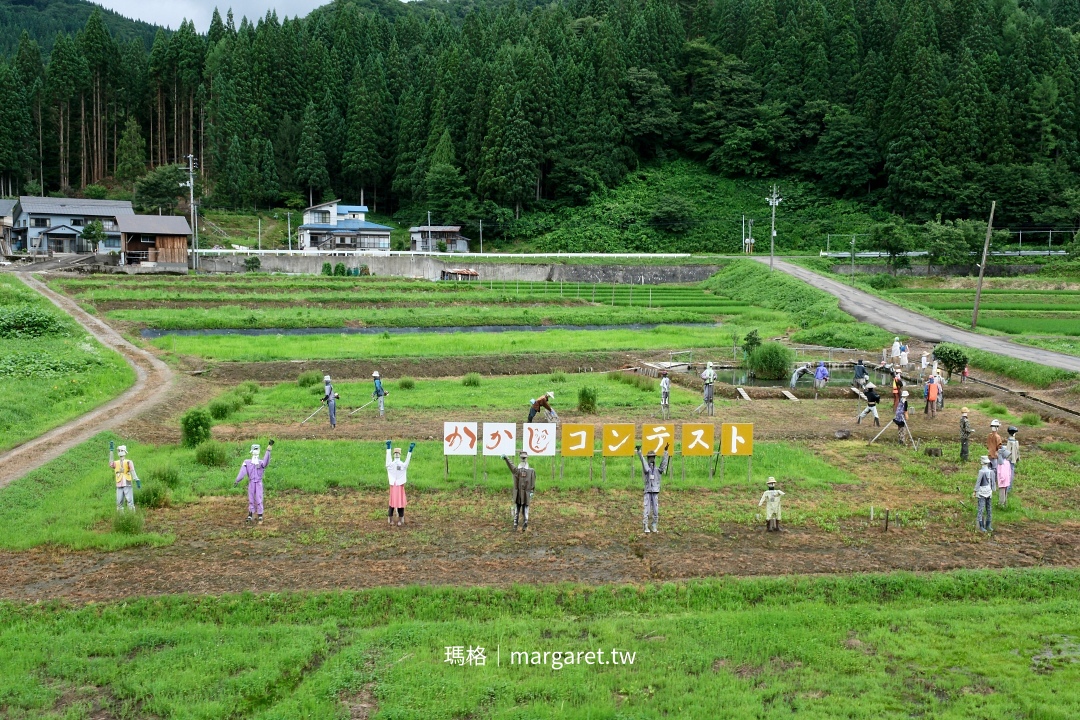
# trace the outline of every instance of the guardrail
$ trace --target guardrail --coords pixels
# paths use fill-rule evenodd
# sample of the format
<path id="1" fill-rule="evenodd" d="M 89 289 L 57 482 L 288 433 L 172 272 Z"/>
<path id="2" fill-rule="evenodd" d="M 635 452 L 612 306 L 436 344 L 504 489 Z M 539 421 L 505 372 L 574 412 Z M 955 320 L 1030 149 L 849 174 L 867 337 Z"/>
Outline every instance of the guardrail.
<path id="1" fill-rule="evenodd" d="M 689 253 L 471 253 L 423 251 L 381 250 L 366 249 L 360 250 L 329 250 L 307 249 L 288 250 L 230 249 L 219 249 L 199 248 L 193 252 L 201 256 L 218 255 L 273 255 L 296 256 L 357 256 L 366 257 L 409 256 L 455 258 L 494 258 L 498 259 L 513 258 L 588 258 L 673 259 L 695 257 Z M 703 255 L 697 257 L 725 257 L 721 256 Z"/>

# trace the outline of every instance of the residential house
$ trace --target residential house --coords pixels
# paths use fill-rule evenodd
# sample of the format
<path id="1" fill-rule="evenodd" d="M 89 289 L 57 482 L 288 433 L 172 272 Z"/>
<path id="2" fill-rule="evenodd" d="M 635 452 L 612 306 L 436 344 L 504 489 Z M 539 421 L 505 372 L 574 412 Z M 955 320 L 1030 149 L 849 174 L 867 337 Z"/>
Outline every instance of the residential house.
<path id="1" fill-rule="evenodd" d="M 120 251 L 123 265 L 147 264 L 165 266 L 181 266 L 173 269 L 181 269 L 186 271 L 188 262 L 188 246 L 192 234 L 187 219 L 182 216 L 132 215 L 117 217 L 117 223 L 120 235 Z"/>
<path id="2" fill-rule="evenodd" d="M 409 228 L 411 243 L 411 250 L 418 252 L 440 252 L 440 242 L 445 244 L 445 252 L 460 252 L 465 253 L 469 252 L 469 239 L 460 235 L 461 226 L 418 226 Z"/>
<path id="3" fill-rule="evenodd" d="M 307 208 L 303 214 L 303 223 L 299 228 L 299 248 L 305 250 L 344 251 L 367 250 L 378 250 L 389 251 L 391 228 L 370 222 L 366 220 L 367 207 L 363 205 L 348 205 L 340 204 L 340 199 Z"/>
<path id="4" fill-rule="evenodd" d="M 0 255 L 6 255 L 11 253 L 10 240 L 10 233 L 13 221 L 12 212 L 16 201 L 12 199 L 0 199 Z"/>
<path id="5" fill-rule="evenodd" d="M 120 235 L 116 222 L 118 217 L 134 215 L 130 201 L 98 200 L 26 196 L 20 196 L 12 209 L 11 245 L 13 250 L 34 253 L 87 253 L 120 249 Z M 107 237 L 97 249 L 92 247 L 80 237 L 86 225 L 96 220 L 100 221 Z"/>

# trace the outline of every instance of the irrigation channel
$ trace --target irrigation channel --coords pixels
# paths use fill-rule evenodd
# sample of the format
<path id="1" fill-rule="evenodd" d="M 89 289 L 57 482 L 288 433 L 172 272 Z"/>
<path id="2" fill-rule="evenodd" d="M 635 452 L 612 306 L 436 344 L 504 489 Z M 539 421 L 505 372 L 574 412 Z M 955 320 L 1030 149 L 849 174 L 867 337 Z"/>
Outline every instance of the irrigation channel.
<path id="1" fill-rule="evenodd" d="M 420 327 L 395 327 L 331 328 L 325 327 L 289 328 L 186 329 L 168 330 L 149 328 L 143 329 L 140 334 L 145 340 L 173 336 L 241 335 L 246 336 L 284 335 L 294 336 L 339 334 L 343 335 L 424 334 L 527 332 L 541 332 L 551 330 L 593 331 L 602 330 L 651 330 L 661 326 L 668 327 L 703 328 L 721 328 L 721 323 L 665 323 L 659 324 L 586 325 L 499 325 Z"/>

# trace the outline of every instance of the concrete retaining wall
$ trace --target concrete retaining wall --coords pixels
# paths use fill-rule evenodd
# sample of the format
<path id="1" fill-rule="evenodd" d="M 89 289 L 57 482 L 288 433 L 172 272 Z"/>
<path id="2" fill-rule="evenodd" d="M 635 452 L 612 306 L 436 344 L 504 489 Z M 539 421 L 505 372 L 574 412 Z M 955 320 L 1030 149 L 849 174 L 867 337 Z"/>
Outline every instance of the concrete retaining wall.
<path id="1" fill-rule="evenodd" d="M 932 266 L 928 269 L 924 263 L 896 270 L 895 275 L 900 276 L 978 276 L 978 266 Z M 992 277 L 1009 277 L 1036 273 L 1040 271 L 1042 265 L 998 265 L 988 264 L 986 269 L 985 276 Z M 882 274 L 891 272 L 885 265 L 863 265 L 855 264 L 855 274 Z M 832 271 L 838 274 L 848 275 L 852 274 L 852 268 L 850 264 L 839 264 L 832 267 Z"/>
<path id="2" fill-rule="evenodd" d="M 544 281 L 593 283 L 648 284 L 700 282 L 718 271 L 719 267 L 711 265 L 602 265 L 530 264 L 484 262 L 469 264 L 465 257 L 459 262 L 448 262 L 436 257 L 418 256 L 363 256 L 314 257 L 279 255 L 260 255 L 261 271 L 303 274 L 319 274 L 325 261 L 335 265 L 340 262 L 350 269 L 366 265 L 372 275 L 437 280 L 444 269 L 468 267 L 479 271 L 481 280 L 512 281 L 516 280 L 534 282 Z M 200 258 L 200 271 L 213 273 L 241 273 L 245 271 L 243 255 L 232 254 L 223 256 L 204 256 Z"/>

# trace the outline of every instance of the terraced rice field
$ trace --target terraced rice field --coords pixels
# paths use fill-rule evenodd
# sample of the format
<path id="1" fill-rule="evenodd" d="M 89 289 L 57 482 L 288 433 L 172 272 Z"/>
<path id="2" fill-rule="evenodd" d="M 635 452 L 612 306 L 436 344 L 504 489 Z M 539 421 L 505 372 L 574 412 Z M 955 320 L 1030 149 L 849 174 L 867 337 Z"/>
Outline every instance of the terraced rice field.
<path id="1" fill-rule="evenodd" d="M 983 290 L 980 302 L 979 326 L 1013 335 L 1053 335 L 1080 336 L 1080 290 L 1040 290 L 993 288 Z M 972 289 L 944 289 L 904 288 L 887 292 L 908 303 L 917 303 L 933 310 L 942 311 L 956 321 L 970 321 L 975 295 Z"/>

